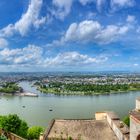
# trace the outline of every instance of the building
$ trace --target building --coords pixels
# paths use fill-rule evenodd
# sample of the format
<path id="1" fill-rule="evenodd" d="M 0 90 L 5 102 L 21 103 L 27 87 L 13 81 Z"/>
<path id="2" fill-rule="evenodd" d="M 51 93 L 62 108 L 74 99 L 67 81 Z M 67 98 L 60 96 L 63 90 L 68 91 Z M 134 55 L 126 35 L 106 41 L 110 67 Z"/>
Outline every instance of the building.
<path id="1" fill-rule="evenodd" d="M 117 115 L 113 112 L 107 112 L 109 111 L 101 112 L 97 112 L 95 115 L 95 119 L 81 120 L 80 119 L 76 120 L 72 119 L 55 119 L 50 122 L 50 124 L 43 137 L 43 140 L 70 140 L 68 139 L 75 140 L 140 140 L 140 98 L 136 99 L 136 108 L 130 112 L 130 128 L 123 123 Z"/>
<path id="2" fill-rule="evenodd" d="M 131 111 L 130 114 L 130 140 L 140 140 L 140 98 L 137 98 L 136 101 L 136 106 L 135 110 Z"/>

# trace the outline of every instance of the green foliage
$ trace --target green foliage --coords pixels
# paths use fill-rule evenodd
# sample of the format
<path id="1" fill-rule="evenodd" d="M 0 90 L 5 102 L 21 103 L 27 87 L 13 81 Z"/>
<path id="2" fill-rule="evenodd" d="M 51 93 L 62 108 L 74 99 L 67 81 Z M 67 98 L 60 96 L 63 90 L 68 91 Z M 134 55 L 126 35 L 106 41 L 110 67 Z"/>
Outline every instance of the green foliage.
<path id="1" fill-rule="evenodd" d="M 4 83 L 4 85 L 0 88 L 0 92 L 9 93 L 15 93 L 16 91 L 20 91 L 21 89 L 16 83 L 12 82 L 7 82 L 9 83 Z"/>
<path id="2" fill-rule="evenodd" d="M 43 132 L 43 128 L 39 126 L 34 126 L 28 129 L 27 138 L 30 139 L 39 139 L 40 134 Z"/>
<path id="3" fill-rule="evenodd" d="M 17 130 L 19 130 L 21 122 L 21 121 L 17 115 L 16 114 L 12 115 L 4 116 L 2 121 L 1 124 L 2 128 L 6 131 L 13 132 L 13 133 L 17 133 Z"/>
<path id="4" fill-rule="evenodd" d="M 3 116 L 0 116 L 0 128 L 2 128 L 1 123 L 2 125 L 3 117 Z"/>
<path id="5" fill-rule="evenodd" d="M 2 135 L 0 136 L 0 140 L 7 140 L 6 136 Z"/>
<path id="6" fill-rule="evenodd" d="M 14 115 L 2 116 L 0 118 L 0 127 L 4 129 L 4 130 L 8 132 L 12 132 L 20 136 L 25 138 L 27 137 L 27 133 L 28 127 L 27 123 L 19 118 L 15 113 Z"/>
<path id="7" fill-rule="evenodd" d="M 128 126 L 130 126 L 130 120 L 129 116 L 125 116 L 127 117 L 124 117 L 123 122 Z"/>
<path id="8" fill-rule="evenodd" d="M 41 92 L 48 93 L 53 93 L 58 95 L 65 94 L 81 94 L 86 95 L 103 94 L 114 93 L 118 92 L 122 92 L 132 90 L 136 90 L 140 87 L 140 83 L 139 85 L 137 84 L 117 84 L 119 83 L 113 84 L 107 84 L 109 83 L 103 84 L 94 84 L 84 83 L 86 84 L 82 83 L 71 83 L 65 84 L 67 83 L 54 82 L 52 82 L 47 85 L 49 86 L 43 85 L 43 83 L 40 83 L 39 87 L 38 88 Z"/>
<path id="9" fill-rule="evenodd" d="M 68 137 L 68 140 L 72 140 L 72 137 Z"/>
<path id="10" fill-rule="evenodd" d="M 28 127 L 29 128 L 26 122 L 25 121 L 21 121 L 20 127 L 18 131 L 17 130 L 17 135 L 18 135 L 24 138 L 27 138 Z"/>

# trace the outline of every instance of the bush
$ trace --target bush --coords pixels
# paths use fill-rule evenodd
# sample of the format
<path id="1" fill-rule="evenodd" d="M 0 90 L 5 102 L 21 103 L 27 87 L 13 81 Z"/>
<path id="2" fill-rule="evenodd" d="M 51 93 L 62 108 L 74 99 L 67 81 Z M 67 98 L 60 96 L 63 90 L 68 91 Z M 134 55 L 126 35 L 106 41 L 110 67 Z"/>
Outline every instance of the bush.
<path id="1" fill-rule="evenodd" d="M 128 126 L 130 126 L 130 120 L 129 116 L 125 116 L 127 117 L 124 117 L 123 122 Z"/>
<path id="2" fill-rule="evenodd" d="M 27 138 L 30 139 L 39 139 L 40 134 L 43 132 L 43 128 L 38 126 L 35 126 L 31 127 L 28 129 Z"/>
<path id="3" fill-rule="evenodd" d="M 17 115 L 15 114 L 13 115 L 3 116 L 3 118 L 1 122 L 1 127 L 6 131 L 16 133 L 17 131 L 18 130 L 19 130 L 21 122 L 21 121 Z"/>
<path id="4" fill-rule="evenodd" d="M 7 140 L 6 136 L 2 135 L 0 136 L 0 140 Z"/>
<path id="5" fill-rule="evenodd" d="M 18 131 L 17 130 L 17 135 L 18 135 L 24 138 L 27 138 L 28 127 L 29 128 L 26 122 L 24 121 L 22 121 L 20 125 L 20 127 Z"/>
<path id="6" fill-rule="evenodd" d="M 0 116 L 0 129 L 1 127 L 4 131 L 11 132 L 12 132 L 20 136 L 25 138 L 27 137 L 27 133 L 28 127 L 27 123 L 19 118 L 15 113 L 14 115 L 2 116 Z"/>

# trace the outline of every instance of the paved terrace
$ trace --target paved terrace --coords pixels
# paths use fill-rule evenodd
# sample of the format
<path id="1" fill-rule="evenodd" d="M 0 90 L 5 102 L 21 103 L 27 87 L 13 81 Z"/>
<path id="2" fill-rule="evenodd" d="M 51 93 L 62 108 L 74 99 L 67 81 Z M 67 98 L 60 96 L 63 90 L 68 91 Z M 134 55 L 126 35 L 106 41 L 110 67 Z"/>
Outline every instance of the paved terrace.
<path id="1" fill-rule="evenodd" d="M 81 138 L 83 140 L 118 140 L 115 134 L 114 133 L 106 120 L 53 120 L 50 125 L 50 127 L 46 133 L 45 139 L 47 140 L 55 138 L 60 138 L 67 139 L 69 135 L 70 136 L 74 139 L 79 140 Z"/>

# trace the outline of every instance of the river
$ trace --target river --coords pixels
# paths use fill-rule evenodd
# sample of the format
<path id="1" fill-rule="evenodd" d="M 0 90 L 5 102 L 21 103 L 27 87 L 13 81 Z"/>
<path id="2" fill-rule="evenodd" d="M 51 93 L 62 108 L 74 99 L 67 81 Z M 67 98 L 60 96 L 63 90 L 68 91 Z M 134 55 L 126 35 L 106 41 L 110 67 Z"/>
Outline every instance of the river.
<path id="1" fill-rule="evenodd" d="M 41 93 L 34 88 L 36 87 L 31 87 L 31 84 L 28 82 L 20 82 L 19 84 L 27 91 L 29 91 L 41 95 L 38 97 L 30 97 L 8 96 L 1 96 L 0 99 L 0 113 L 1 115 L 12 114 L 17 114 L 23 119 L 31 126 L 33 125 L 37 125 L 47 127 L 48 123 L 54 118 L 78 119 L 85 118 L 94 118 L 94 116 L 95 112 L 100 111 L 114 111 L 122 118 L 126 115 L 127 115 L 129 111 L 135 108 L 135 99 L 140 96 L 140 92 L 133 92 L 117 94 L 108 95 L 90 96 L 62 96 L 48 95 Z"/>

